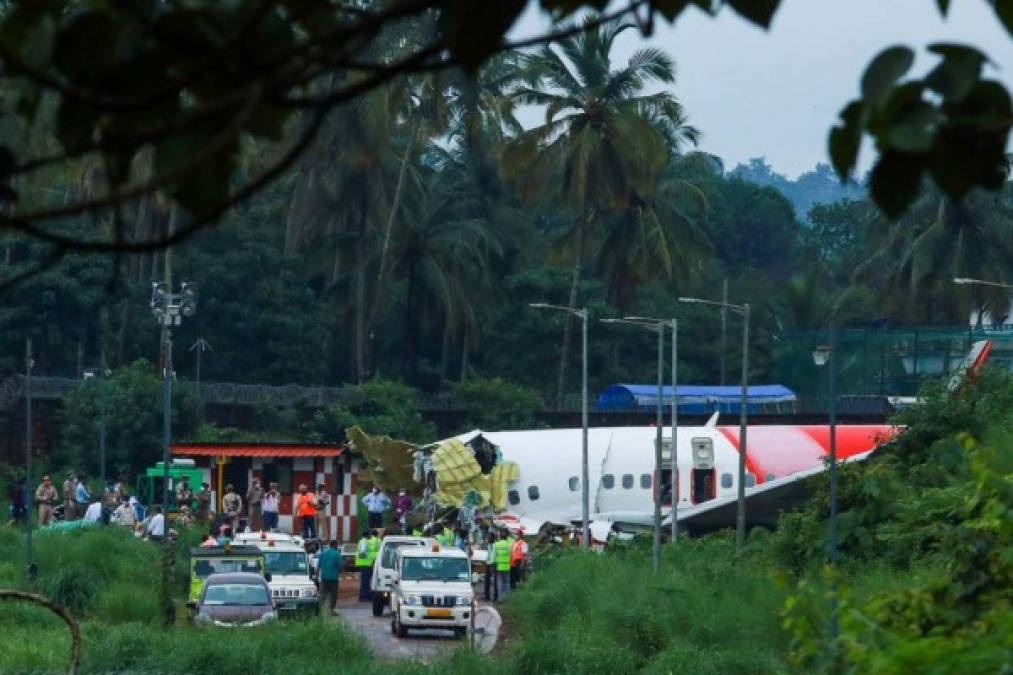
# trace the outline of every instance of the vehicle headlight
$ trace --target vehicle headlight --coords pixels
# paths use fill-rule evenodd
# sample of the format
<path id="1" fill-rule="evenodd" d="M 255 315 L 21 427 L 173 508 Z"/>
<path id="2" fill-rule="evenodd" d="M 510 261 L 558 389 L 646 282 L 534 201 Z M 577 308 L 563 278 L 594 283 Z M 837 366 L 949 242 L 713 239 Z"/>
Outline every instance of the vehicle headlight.
<path id="1" fill-rule="evenodd" d="M 262 625 L 274 622 L 277 618 L 277 613 L 274 611 L 270 611 L 261 616 L 261 618 L 251 624 L 252 625 Z"/>
<path id="2" fill-rule="evenodd" d="M 311 598 L 316 596 L 316 589 L 312 587 L 307 588 L 303 588 L 301 593 L 302 597 L 307 598 Z"/>
<path id="3" fill-rule="evenodd" d="M 456 604 L 460 606 L 470 606 L 472 602 L 472 596 L 458 596 Z"/>
<path id="4" fill-rule="evenodd" d="M 407 594 L 404 599 L 404 605 L 419 605 L 421 602 L 420 596 L 412 594 Z"/>

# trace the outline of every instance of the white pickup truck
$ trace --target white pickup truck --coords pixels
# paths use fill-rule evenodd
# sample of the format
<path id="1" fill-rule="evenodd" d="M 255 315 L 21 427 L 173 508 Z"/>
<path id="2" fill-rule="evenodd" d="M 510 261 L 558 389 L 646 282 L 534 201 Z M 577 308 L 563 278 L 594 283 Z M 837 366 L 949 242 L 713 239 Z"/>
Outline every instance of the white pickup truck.
<path id="1" fill-rule="evenodd" d="M 375 561 L 370 584 L 370 588 L 372 596 L 372 616 L 379 617 L 383 615 L 384 608 L 389 601 L 394 573 L 395 555 L 398 549 L 405 547 L 424 547 L 431 548 L 436 542 L 434 538 L 403 535 L 392 535 L 384 537 L 381 543 L 379 553 Z"/>
<path id="2" fill-rule="evenodd" d="M 397 550 L 395 557 L 393 588 L 391 594 L 392 621 L 391 626 L 392 633 L 398 637 L 406 637 L 410 628 L 435 628 L 453 630 L 458 637 L 466 635 L 470 623 L 474 600 L 470 562 L 466 553 L 456 548 L 444 549 L 437 547 L 402 547 Z"/>

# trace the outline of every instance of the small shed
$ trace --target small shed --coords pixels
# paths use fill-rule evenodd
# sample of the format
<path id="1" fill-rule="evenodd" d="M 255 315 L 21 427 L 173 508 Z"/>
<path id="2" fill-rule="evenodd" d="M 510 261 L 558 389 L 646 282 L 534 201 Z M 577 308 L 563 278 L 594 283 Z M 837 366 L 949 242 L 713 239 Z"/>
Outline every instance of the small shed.
<path id="1" fill-rule="evenodd" d="M 219 512 L 225 484 L 232 484 L 243 499 L 246 514 L 246 494 L 254 478 L 259 478 L 265 489 L 272 482 L 278 482 L 281 496 L 279 507 L 279 530 L 296 533 L 298 526 L 293 517 L 293 503 L 300 484 L 306 484 L 312 490 L 322 483 L 332 499 L 327 511 L 330 536 L 341 541 L 353 540 L 357 535 L 357 499 L 359 460 L 345 446 L 336 444 L 256 443 L 180 443 L 171 446 L 172 456 L 193 459 L 213 491 L 215 509 Z"/>
<path id="2" fill-rule="evenodd" d="M 741 386 L 679 385 L 677 389 L 677 399 L 678 411 L 685 414 L 738 413 L 741 405 Z M 597 396 L 596 410 L 600 412 L 613 411 L 651 411 L 657 408 L 657 385 L 635 384 L 613 384 Z M 795 393 L 783 385 L 773 384 L 769 385 L 752 385 L 747 387 L 747 410 L 750 414 L 765 413 L 773 414 L 793 412 L 797 398 Z M 671 410 L 672 386 L 662 386 L 663 409 Z"/>

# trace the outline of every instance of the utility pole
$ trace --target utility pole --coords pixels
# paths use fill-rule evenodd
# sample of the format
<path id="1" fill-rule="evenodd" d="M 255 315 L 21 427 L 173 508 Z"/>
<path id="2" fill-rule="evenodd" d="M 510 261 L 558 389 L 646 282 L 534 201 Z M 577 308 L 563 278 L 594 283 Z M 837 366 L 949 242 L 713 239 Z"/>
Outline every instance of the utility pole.
<path id="1" fill-rule="evenodd" d="M 726 383 L 726 364 L 727 342 L 727 315 L 728 293 L 728 279 L 726 275 L 723 281 L 723 285 L 721 315 L 721 330 L 720 353 L 720 380 L 719 384 L 723 387 Z"/>
<path id="2" fill-rule="evenodd" d="M 678 479 L 679 475 L 678 466 L 678 395 L 677 390 L 678 382 L 677 378 L 678 338 L 678 322 L 674 317 L 671 321 L 671 378 L 672 386 L 671 409 L 671 441 L 670 452 L 672 467 L 672 486 L 671 529 L 672 543 L 677 544 L 678 522 Z"/>
<path id="3" fill-rule="evenodd" d="M 205 351 L 213 351 L 212 345 L 201 336 L 190 348 L 190 351 L 196 351 L 196 386 L 199 408 L 199 420 L 202 425 L 204 421 L 204 407 L 201 386 L 201 365 L 202 353 Z"/>
<path id="4" fill-rule="evenodd" d="M 26 475 L 24 488 L 26 495 L 26 576 L 32 581 L 36 575 L 36 568 L 33 561 L 32 534 L 34 502 L 34 493 L 32 489 L 33 471 L 32 463 L 33 431 L 32 402 L 32 377 L 33 359 L 32 342 L 31 338 L 26 338 L 26 372 L 25 387 L 26 409 L 26 428 L 25 432 L 26 454 Z"/>

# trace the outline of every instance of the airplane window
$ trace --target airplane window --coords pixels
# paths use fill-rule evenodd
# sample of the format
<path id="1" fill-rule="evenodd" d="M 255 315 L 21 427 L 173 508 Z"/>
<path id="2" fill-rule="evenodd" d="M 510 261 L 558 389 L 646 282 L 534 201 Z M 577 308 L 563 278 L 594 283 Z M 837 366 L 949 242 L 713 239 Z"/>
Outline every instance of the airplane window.
<path id="1" fill-rule="evenodd" d="M 602 486 L 606 489 L 612 489 L 615 484 L 615 479 L 614 475 L 610 474 L 606 474 L 602 476 Z"/>
<path id="2" fill-rule="evenodd" d="M 625 489 L 631 489 L 634 484 L 634 476 L 631 474 L 624 474 L 622 477 L 622 487 Z"/>
<path id="3" fill-rule="evenodd" d="M 528 487 L 528 496 L 530 500 L 534 501 L 539 499 L 539 491 L 537 486 L 532 485 Z"/>
<path id="4" fill-rule="evenodd" d="M 775 479 L 775 474 L 768 472 L 765 476 L 765 481 L 771 481 Z"/>
<path id="5" fill-rule="evenodd" d="M 642 489 L 650 489 L 652 486 L 652 475 L 646 473 L 640 475 L 640 485 Z"/>
<path id="6" fill-rule="evenodd" d="M 517 490 L 508 490 L 508 500 L 511 505 L 516 505 L 520 503 L 520 498 L 519 494 Z"/>
<path id="7" fill-rule="evenodd" d="M 746 487 L 751 487 L 755 486 L 756 481 L 754 475 L 746 472 L 745 481 Z"/>
<path id="8" fill-rule="evenodd" d="M 580 482 L 578 477 L 574 476 L 569 478 L 568 482 L 569 490 L 572 492 L 576 492 L 580 486 Z"/>
<path id="9" fill-rule="evenodd" d="M 733 478 L 731 473 L 722 473 L 721 476 L 721 487 L 725 489 L 732 487 L 733 483 Z"/>

